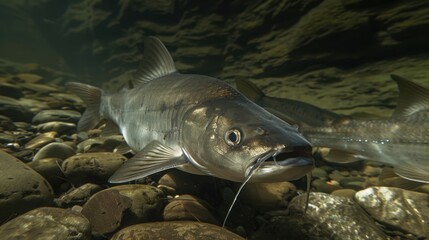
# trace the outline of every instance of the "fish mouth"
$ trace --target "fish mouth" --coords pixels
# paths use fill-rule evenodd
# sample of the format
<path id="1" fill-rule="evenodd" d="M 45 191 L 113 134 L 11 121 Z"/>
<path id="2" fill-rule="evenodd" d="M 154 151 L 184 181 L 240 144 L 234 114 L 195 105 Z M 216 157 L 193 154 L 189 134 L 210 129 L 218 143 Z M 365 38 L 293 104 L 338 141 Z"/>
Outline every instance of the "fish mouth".
<path id="1" fill-rule="evenodd" d="M 260 155 L 246 168 L 245 175 L 246 178 L 254 171 L 259 167 L 261 171 L 265 167 L 275 166 L 280 167 L 302 167 L 311 165 L 315 164 L 312 155 L 312 148 L 309 146 L 300 146 L 298 147 L 285 147 L 278 149 L 271 150 Z"/>

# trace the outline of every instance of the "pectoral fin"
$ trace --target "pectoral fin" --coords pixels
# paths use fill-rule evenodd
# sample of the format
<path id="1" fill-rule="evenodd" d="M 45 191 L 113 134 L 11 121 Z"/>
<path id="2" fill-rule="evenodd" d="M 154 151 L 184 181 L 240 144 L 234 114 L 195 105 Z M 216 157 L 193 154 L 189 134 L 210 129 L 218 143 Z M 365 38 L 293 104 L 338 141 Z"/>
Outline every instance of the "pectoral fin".
<path id="1" fill-rule="evenodd" d="M 429 173 L 423 170 L 417 168 L 411 167 L 408 165 L 403 165 L 399 166 L 395 166 L 394 169 L 395 173 L 401 177 L 402 177 L 409 180 L 420 182 L 429 183 Z"/>
<path id="2" fill-rule="evenodd" d="M 161 171 L 177 167 L 188 162 L 187 158 L 183 154 L 181 151 L 177 151 L 157 141 L 153 141 L 145 147 L 133 157 L 127 161 L 110 177 L 109 182 L 112 183 L 119 183 L 126 182 L 142 178 Z"/>

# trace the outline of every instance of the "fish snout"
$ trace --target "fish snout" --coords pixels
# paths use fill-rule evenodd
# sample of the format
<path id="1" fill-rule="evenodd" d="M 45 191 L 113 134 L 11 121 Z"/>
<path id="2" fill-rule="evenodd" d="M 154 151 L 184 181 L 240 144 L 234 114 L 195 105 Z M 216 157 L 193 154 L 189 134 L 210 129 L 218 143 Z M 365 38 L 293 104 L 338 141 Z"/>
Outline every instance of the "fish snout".
<path id="1" fill-rule="evenodd" d="M 250 181 L 270 182 L 294 180 L 303 176 L 314 168 L 314 161 L 312 153 L 312 146 L 299 132 L 293 131 L 287 131 L 287 135 L 285 132 L 278 132 L 281 134 L 268 136 L 270 140 L 278 143 L 270 146 L 270 149 L 257 157 L 252 163 L 247 166 L 245 173 L 246 178 L 253 172 L 255 171 L 254 178 Z"/>

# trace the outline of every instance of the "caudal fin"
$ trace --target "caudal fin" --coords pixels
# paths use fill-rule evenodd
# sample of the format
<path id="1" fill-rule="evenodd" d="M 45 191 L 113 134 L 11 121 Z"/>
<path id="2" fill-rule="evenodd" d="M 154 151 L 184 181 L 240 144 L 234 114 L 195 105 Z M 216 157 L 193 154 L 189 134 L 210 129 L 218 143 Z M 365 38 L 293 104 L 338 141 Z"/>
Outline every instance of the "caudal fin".
<path id="1" fill-rule="evenodd" d="M 77 130 L 78 132 L 87 131 L 95 127 L 100 120 L 100 105 L 102 90 L 96 87 L 86 84 L 79 83 L 75 82 L 66 83 L 66 87 L 71 91 L 80 97 L 85 103 L 87 107 L 81 118 L 78 123 Z"/>

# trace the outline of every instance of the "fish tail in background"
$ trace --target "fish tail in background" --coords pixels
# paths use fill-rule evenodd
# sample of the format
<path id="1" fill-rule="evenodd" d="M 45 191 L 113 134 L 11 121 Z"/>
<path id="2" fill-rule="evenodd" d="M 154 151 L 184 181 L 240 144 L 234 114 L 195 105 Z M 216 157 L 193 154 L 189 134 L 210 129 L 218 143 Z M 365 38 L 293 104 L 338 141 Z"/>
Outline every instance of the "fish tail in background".
<path id="1" fill-rule="evenodd" d="M 87 131 L 95 127 L 100 120 L 100 104 L 101 100 L 102 90 L 96 87 L 86 84 L 79 83 L 75 82 L 70 82 L 65 85 L 70 89 L 70 90 L 81 98 L 85 103 L 87 107 L 81 118 L 78 123 L 78 127 L 77 128 L 78 132 Z"/>

